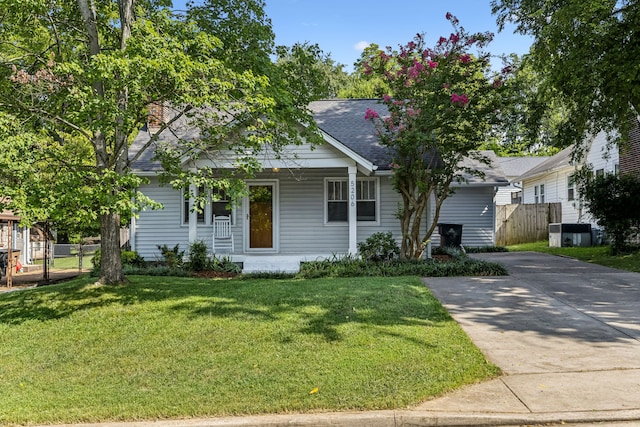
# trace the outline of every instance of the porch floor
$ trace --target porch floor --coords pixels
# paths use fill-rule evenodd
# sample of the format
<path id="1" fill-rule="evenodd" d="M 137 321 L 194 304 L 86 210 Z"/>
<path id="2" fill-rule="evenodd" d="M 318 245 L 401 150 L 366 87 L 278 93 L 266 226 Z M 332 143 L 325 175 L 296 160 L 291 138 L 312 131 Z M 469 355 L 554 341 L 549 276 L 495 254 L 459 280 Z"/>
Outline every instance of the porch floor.
<path id="1" fill-rule="evenodd" d="M 294 273 L 299 272 L 301 262 L 310 261 L 316 261 L 328 259 L 332 259 L 340 256 L 335 254 L 243 254 L 218 254 L 217 256 L 225 256 L 230 258 L 234 262 L 242 264 L 242 273 L 271 272 Z"/>

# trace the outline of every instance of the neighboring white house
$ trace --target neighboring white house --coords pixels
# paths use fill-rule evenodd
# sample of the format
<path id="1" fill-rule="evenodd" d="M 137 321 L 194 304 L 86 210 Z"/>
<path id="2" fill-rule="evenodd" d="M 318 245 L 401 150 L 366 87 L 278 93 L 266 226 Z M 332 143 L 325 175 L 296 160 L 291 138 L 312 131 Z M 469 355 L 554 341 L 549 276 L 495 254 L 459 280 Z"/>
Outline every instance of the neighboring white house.
<path id="1" fill-rule="evenodd" d="M 522 182 L 523 193 L 523 203 L 562 203 L 562 223 L 590 223 L 596 227 L 595 221 L 583 207 L 576 188 L 574 175 L 580 164 L 575 164 L 572 158 L 573 147 L 572 145 L 516 178 Z M 618 173 L 619 163 L 618 149 L 614 146 L 608 147 L 606 134 L 602 132 L 588 140 L 588 151 L 584 157 L 582 164 L 587 164 L 591 166 L 596 174 L 613 173 Z"/>
<path id="2" fill-rule="evenodd" d="M 496 205 L 504 205 L 522 203 L 522 183 L 514 180 L 520 176 L 548 159 L 548 156 L 522 156 L 518 157 L 498 157 L 498 161 L 506 177 L 510 182 L 509 186 L 499 187 L 495 197 Z"/>
<path id="3" fill-rule="evenodd" d="M 152 161 L 152 154 L 146 154 L 132 166 L 137 173 L 150 179 L 150 183 L 140 188 L 142 192 L 164 206 L 162 210 L 144 211 L 131 223 L 130 246 L 147 260 L 160 259 L 158 245 L 177 245 L 186 250 L 190 242 L 203 240 L 211 247 L 213 230 L 212 219 L 214 214 L 231 214 L 234 250 L 229 255 L 235 261 L 243 263 L 245 271 L 268 270 L 296 271 L 300 262 L 357 252 L 357 243 L 365 240 L 374 233 L 391 231 L 398 240 L 400 236 L 400 225 L 396 215 L 401 198 L 392 187 L 389 153 L 378 142 L 373 125 L 363 118 L 367 108 L 381 108 L 376 100 L 330 100 L 311 103 L 310 108 L 324 138 L 324 144 L 311 150 L 309 146 L 291 146 L 288 153 L 276 158 L 267 154 L 261 158 L 264 169 L 254 180 L 247 181 L 249 195 L 229 212 L 225 201 L 208 204 L 202 214 L 190 211 L 191 202 L 183 191 L 160 185 L 157 176 L 160 166 Z M 493 152 L 484 152 L 494 163 L 483 166 L 486 177 L 482 180 L 471 177 L 442 207 L 439 222 L 463 224 L 462 243 L 467 246 L 493 245 L 495 241 L 495 206 L 493 200 L 496 187 L 508 184 Z M 150 138 L 147 132 L 140 132 L 129 152 L 134 153 Z M 432 205 L 424 217 L 424 226 L 431 220 L 434 209 Z M 437 246 L 440 237 L 436 234 L 431 238 Z M 205 165 L 185 164 L 185 168 Z M 170 140 L 168 132 L 163 138 Z"/>

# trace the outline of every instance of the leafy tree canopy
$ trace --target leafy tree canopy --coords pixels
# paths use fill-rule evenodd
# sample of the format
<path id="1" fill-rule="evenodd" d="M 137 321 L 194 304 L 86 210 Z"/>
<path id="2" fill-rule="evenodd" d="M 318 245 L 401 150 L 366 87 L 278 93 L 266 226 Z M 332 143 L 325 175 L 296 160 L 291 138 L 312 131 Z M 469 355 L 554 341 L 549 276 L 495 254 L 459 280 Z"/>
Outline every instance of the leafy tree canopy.
<path id="1" fill-rule="evenodd" d="M 565 146 L 581 141 L 587 133 L 595 134 L 602 129 L 613 133 L 617 142 L 625 142 L 630 128 L 630 118 L 638 113 L 640 100 L 640 4 L 635 0 L 492 0 L 492 8 L 501 30 L 508 21 L 517 24 L 517 32 L 532 35 L 535 39 L 529 56 L 545 85 L 555 92 L 556 102 L 561 102 L 566 113 L 558 130 L 558 145 Z"/>
<path id="2" fill-rule="evenodd" d="M 131 162 L 151 148 L 166 166 L 167 178 L 176 188 L 191 184 L 241 188 L 237 183 L 260 168 L 256 156 L 265 146 L 277 151 L 285 144 L 301 142 L 305 136 L 312 142 L 318 139 L 313 121 L 306 108 L 310 98 L 287 90 L 291 77 L 269 60 L 274 51 L 270 23 L 263 12 L 264 1 L 211 0 L 190 4 L 186 12 L 175 16 L 168 0 L 109 0 L 97 2 L 85 0 L 0 0 L 0 112 L 25 138 L 15 142 L 16 152 L 34 157 L 32 162 L 10 161 L 11 150 L 0 153 L 15 179 L 4 182 L 3 195 L 13 190 L 12 207 L 31 220 L 74 217 L 80 222 L 98 219 L 101 225 L 102 246 L 102 281 L 115 284 L 123 280 L 120 252 L 119 231 L 122 217 L 149 201 L 135 193 L 142 180 L 131 172 Z M 208 156 L 209 160 L 222 151 L 238 153 L 234 171 L 223 177 L 212 168 L 181 169 L 182 162 Z M 128 154 L 129 144 L 148 120 L 149 105 L 161 105 L 171 110 L 154 129 L 149 128 L 149 139 L 131 159 Z M 174 127 L 183 124 L 201 130 L 200 138 L 184 139 Z M 176 135 L 175 144 L 166 147 L 158 143 L 162 132 Z M 31 173 L 44 165 L 50 166 L 46 174 Z M 63 192 L 67 194 L 58 203 L 51 202 Z"/>

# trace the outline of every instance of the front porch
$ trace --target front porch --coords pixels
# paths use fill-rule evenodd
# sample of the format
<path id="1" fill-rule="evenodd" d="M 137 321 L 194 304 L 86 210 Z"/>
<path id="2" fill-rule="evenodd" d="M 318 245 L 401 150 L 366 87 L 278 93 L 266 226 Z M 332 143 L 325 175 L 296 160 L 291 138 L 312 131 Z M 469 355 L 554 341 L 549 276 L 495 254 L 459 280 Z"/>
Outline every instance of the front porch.
<path id="1" fill-rule="evenodd" d="M 228 257 L 231 261 L 240 265 L 243 273 L 273 272 L 288 273 L 295 273 L 299 272 L 301 262 L 320 261 L 328 259 L 340 258 L 345 255 L 333 254 L 240 254 L 219 254 L 218 257 Z"/>

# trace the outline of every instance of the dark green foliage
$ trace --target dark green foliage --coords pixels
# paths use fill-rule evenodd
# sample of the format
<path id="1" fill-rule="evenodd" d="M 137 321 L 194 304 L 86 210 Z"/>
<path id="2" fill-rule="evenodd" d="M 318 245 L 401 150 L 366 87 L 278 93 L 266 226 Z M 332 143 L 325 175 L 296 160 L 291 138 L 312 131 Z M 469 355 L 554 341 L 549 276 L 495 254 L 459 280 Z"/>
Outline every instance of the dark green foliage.
<path id="1" fill-rule="evenodd" d="M 483 276 L 494 276 L 507 275 L 506 269 L 500 264 L 473 259 L 463 256 L 451 261 L 443 262 L 432 260 L 396 260 L 390 263 L 382 263 L 356 259 L 349 257 L 338 260 L 328 260 L 302 263 L 299 276 L 303 278 L 338 277 L 383 276 L 400 276 L 409 275 L 425 277 Z"/>
<path id="2" fill-rule="evenodd" d="M 188 261 L 190 270 L 198 272 L 203 271 L 207 268 L 208 260 L 208 256 L 207 254 L 208 250 L 207 246 L 205 242 L 200 240 L 190 244 L 189 249 L 189 256 Z"/>
<path id="3" fill-rule="evenodd" d="M 465 252 L 468 253 L 490 253 L 503 252 L 507 252 L 509 251 L 507 247 L 501 246 L 485 246 L 481 247 L 465 247 Z"/>
<path id="4" fill-rule="evenodd" d="M 579 182 L 580 193 L 584 200 L 585 206 L 597 221 L 599 225 L 604 227 L 611 242 L 611 250 L 613 254 L 623 253 L 632 249 L 631 241 L 638 236 L 640 227 L 640 176 L 631 174 L 619 175 L 609 174 L 593 177 L 590 170 L 585 170 Z"/>
<path id="5" fill-rule="evenodd" d="M 240 266 L 236 263 L 232 262 L 230 258 L 226 257 L 219 258 L 214 256 L 213 258 L 207 261 L 207 270 L 221 273 L 240 274 L 241 270 Z"/>
<path id="6" fill-rule="evenodd" d="M 179 251 L 179 246 L 177 243 L 173 248 L 169 248 L 166 244 L 162 245 L 156 245 L 161 254 L 163 258 L 163 263 L 167 266 L 172 268 L 177 267 L 182 267 L 185 253 L 185 251 Z"/>
<path id="7" fill-rule="evenodd" d="M 391 232 L 378 232 L 373 234 L 363 242 L 358 243 L 358 250 L 363 259 L 371 261 L 388 261 L 399 257 L 400 249 Z"/>
<path id="8" fill-rule="evenodd" d="M 121 253 L 121 258 L 124 268 L 131 268 L 140 269 L 146 267 L 146 263 L 144 259 L 135 251 L 126 251 L 122 250 Z M 97 249 L 94 254 L 92 258 L 93 268 L 92 275 L 97 275 L 100 273 L 101 259 L 101 250 Z"/>

